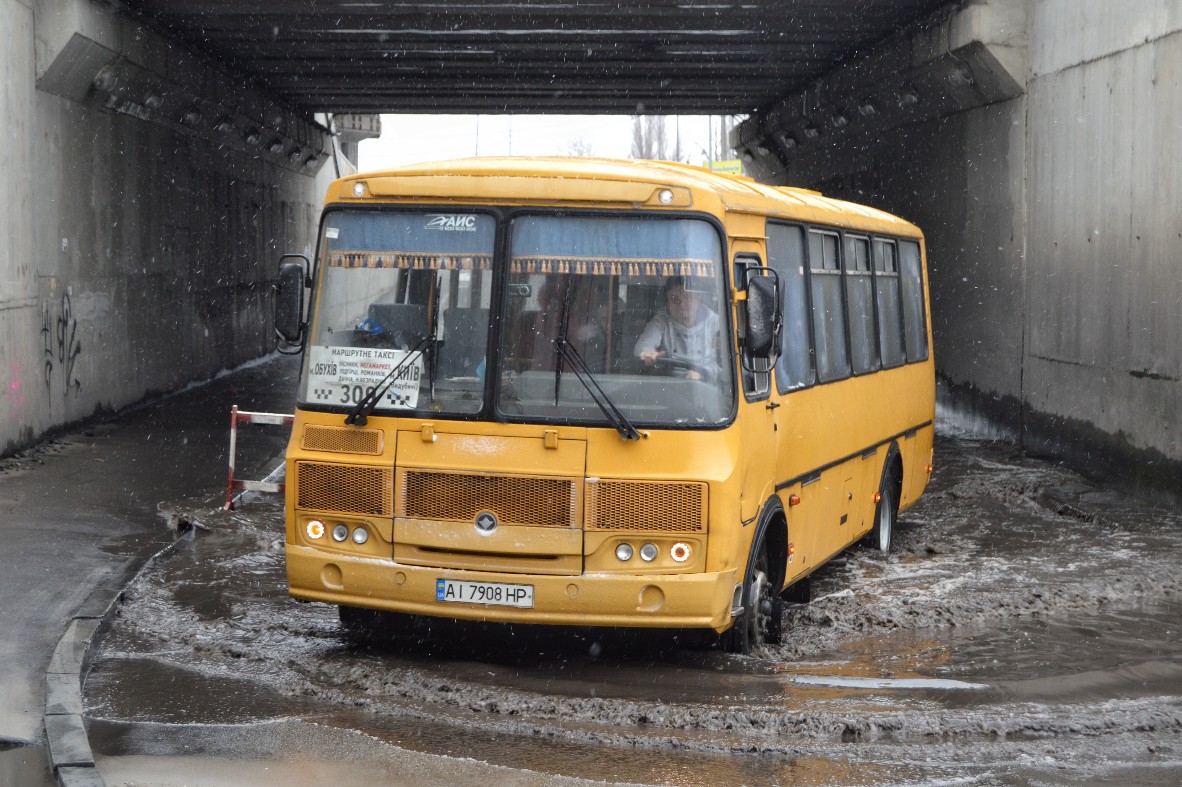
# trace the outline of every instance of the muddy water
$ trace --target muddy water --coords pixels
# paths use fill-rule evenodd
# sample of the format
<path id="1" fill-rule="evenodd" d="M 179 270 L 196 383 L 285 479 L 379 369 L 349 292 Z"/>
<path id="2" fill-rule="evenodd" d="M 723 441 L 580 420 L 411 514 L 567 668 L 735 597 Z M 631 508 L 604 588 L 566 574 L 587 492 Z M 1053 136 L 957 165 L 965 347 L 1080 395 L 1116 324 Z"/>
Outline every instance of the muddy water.
<path id="1" fill-rule="evenodd" d="M 332 761 L 331 731 L 353 731 L 371 743 L 371 759 L 396 750 L 444 755 L 562 777 L 658 784 L 1182 784 L 1182 517 L 1094 486 L 1061 469 L 994 445 L 945 437 L 937 445 L 938 469 L 926 498 L 902 517 L 895 552 L 886 556 L 857 547 L 814 577 L 812 603 L 786 607 L 786 643 L 749 657 L 728 656 L 695 636 L 636 635 L 423 622 L 392 641 L 360 649 L 343 642 L 334 608 L 288 601 L 283 576 L 281 511 L 274 501 L 257 500 L 232 514 L 193 508 L 180 515 L 208 527 L 190 548 L 146 574 L 131 591 L 85 686 L 93 742 L 100 756 L 183 755 L 196 735 L 214 756 L 247 757 L 265 725 L 293 725 L 301 731 L 270 753 L 309 749 Z"/>

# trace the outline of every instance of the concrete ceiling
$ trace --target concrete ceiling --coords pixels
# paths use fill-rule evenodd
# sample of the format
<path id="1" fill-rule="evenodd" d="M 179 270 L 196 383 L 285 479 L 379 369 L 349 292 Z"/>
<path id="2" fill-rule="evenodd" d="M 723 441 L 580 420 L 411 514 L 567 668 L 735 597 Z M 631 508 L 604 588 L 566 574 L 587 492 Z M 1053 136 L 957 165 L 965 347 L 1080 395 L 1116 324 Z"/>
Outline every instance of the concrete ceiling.
<path id="1" fill-rule="evenodd" d="M 745 113 L 770 104 L 950 0 L 754 0 L 747 2 L 554 0 L 395 2 L 367 0 L 123 0 L 122 7 L 169 37 L 208 54 L 271 90 L 295 108 L 308 112 L 573 113 L 660 114 Z"/>

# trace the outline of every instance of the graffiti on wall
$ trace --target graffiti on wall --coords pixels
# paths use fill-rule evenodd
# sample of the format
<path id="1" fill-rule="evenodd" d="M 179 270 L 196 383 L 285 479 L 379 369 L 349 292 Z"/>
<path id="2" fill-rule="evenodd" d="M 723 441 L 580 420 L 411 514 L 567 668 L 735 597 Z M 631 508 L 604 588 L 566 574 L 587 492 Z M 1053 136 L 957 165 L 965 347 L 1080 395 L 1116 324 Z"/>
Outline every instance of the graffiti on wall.
<path id="1" fill-rule="evenodd" d="M 81 340 L 78 335 L 78 323 L 73 314 L 70 288 L 66 288 L 58 304 L 47 299 L 43 303 L 41 331 L 44 355 L 44 379 L 50 396 L 59 386 L 63 397 L 79 394 L 82 384 L 75 372 L 76 363 L 82 352 Z"/>

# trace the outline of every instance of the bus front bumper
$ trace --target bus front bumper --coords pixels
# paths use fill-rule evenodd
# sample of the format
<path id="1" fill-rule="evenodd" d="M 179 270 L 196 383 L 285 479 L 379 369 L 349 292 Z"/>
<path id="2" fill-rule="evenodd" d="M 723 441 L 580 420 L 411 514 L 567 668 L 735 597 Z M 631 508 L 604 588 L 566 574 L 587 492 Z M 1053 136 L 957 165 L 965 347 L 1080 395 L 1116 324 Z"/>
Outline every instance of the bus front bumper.
<path id="1" fill-rule="evenodd" d="M 719 633 L 730 626 L 737 573 L 735 569 L 718 572 L 660 575 L 594 574 L 570 576 L 481 572 L 407 565 L 384 559 L 329 554 L 313 548 L 287 545 L 286 556 L 290 595 L 295 599 L 429 616 L 471 620 L 570 626 L 713 629 Z M 436 601 L 436 582 L 440 579 L 533 586 L 532 608 Z"/>

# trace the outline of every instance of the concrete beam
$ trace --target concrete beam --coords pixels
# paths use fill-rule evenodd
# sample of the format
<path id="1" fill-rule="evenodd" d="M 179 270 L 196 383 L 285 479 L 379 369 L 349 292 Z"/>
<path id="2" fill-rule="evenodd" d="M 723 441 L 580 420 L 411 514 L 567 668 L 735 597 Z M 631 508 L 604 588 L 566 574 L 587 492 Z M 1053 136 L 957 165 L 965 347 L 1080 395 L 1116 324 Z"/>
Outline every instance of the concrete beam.
<path id="1" fill-rule="evenodd" d="M 759 179 L 769 182 L 810 182 L 831 171 L 833 150 L 845 147 L 850 137 L 870 133 L 880 135 L 904 125 L 913 124 L 1013 98 L 1025 90 L 1027 3 L 1023 0 L 976 0 L 965 5 L 943 9 L 914 28 L 900 31 L 874 50 L 834 70 L 801 91 L 757 112 L 735 130 L 730 142 L 744 160 L 746 169 Z"/>
<path id="2" fill-rule="evenodd" d="M 289 169 L 313 174 L 332 156 L 328 129 L 282 105 L 279 101 L 216 65 L 146 31 L 132 19 L 115 12 L 117 4 L 75 0 L 43 0 L 36 15 L 36 45 L 37 89 L 81 103 L 129 116 L 198 137 L 216 147 L 227 146 Z"/>

